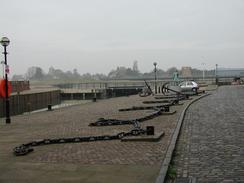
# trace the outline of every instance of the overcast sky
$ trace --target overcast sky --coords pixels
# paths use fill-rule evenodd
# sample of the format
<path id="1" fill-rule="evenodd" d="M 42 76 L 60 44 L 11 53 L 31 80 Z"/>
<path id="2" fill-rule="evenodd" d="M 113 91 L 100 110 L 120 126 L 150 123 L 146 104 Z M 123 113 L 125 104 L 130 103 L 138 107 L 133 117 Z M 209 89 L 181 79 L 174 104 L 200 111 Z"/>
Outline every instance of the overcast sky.
<path id="1" fill-rule="evenodd" d="M 205 66 L 208 70 L 214 68 L 216 63 L 223 67 L 244 68 L 244 0 L 0 0 L 0 37 L 6 36 L 12 41 L 8 47 L 8 60 L 12 74 L 24 74 L 29 66 L 41 66 L 46 72 L 50 66 L 68 71 L 77 68 L 80 73 L 107 73 L 118 66 L 132 67 L 133 61 L 137 59 L 139 68 L 143 72 L 150 72 L 153 68 L 153 62 L 157 61 L 158 67 L 165 70 L 173 66 L 177 67 L 188 66 L 201 69 Z M 4 59 L 2 53 L 0 59 Z"/>

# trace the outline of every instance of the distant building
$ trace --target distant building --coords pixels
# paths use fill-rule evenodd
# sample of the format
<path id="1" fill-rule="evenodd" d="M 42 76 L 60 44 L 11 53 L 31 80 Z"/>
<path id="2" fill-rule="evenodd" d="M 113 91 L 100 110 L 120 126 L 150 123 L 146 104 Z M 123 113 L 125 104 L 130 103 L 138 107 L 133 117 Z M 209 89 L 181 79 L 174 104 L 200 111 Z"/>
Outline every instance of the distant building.
<path id="1" fill-rule="evenodd" d="M 182 67 L 181 70 L 181 76 L 184 77 L 192 77 L 192 71 L 191 67 Z"/>
<path id="2" fill-rule="evenodd" d="M 244 74 L 244 68 L 218 68 L 217 71 L 217 75 L 221 77 L 236 77 L 236 76 L 240 77 L 242 76 L 243 78 Z"/>

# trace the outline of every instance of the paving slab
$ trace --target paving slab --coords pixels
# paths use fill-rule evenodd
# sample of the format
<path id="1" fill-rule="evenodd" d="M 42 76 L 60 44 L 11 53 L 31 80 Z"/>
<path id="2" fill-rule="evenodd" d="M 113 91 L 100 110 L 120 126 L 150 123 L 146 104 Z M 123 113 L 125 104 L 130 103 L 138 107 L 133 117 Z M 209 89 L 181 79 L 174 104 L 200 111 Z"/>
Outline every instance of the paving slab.
<path id="1" fill-rule="evenodd" d="M 153 119 L 141 123 L 141 127 L 151 126 L 155 126 L 155 133 L 159 133 L 164 132 L 164 136 L 158 141 L 154 142 L 122 142 L 119 140 L 107 141 L 87 142 L 71 144 L 59 144 L 34 147 L 34 151 L 26 156 L 18 157 L 14 156 L 12 152 L 13 148 L 21 144 L 40 139 L 70 137 L 80 136 L 107 135 L 117 134 L 122 131 L 126 132 L 132 130 L 132 125 L 125 125 L 102 127 L 88 127 L 89 123 L 94 122 L 99 118 L 133 119 L 150 114 L 154 110 L 118 112 L 118 109 L 134 106 L 148 106 L 141 101 L 149 100 L 153 100 L 153 97 L 142 98 L 138 96 L 129 96 L 109 99 L 83 105 L 70 106 L 70 107 L 17 116 L 12 117 L 11 124 L 6 125 L 4 117 L 0 119 L 0 182 L 62 182 L 107 183 L 111 182 L 136 183 L 147 183 L 155 181 L 159 172 L 161 164 L 164 158 L 167 147 L 170 142 L 177 121 L 183 108 L 190 101 L 184 101 L 183 106 L 174 106 L 169 110 L 178 111 L 172 115 L 163 115 Z"/>

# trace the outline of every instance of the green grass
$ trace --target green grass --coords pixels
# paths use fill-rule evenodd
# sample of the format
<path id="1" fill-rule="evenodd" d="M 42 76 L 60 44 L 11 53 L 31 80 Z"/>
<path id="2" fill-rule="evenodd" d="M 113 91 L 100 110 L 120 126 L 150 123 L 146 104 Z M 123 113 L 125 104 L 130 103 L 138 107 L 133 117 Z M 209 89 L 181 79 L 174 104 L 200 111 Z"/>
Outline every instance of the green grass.
<path id="1" fill-rule="evenodd" d="M 167 173 L 167 177 L 169 177 L 171 179 L 175 179 L 177 175 L 176 170 L 173 166 L 174 165 L 169 165 L 169 167 Z"/>

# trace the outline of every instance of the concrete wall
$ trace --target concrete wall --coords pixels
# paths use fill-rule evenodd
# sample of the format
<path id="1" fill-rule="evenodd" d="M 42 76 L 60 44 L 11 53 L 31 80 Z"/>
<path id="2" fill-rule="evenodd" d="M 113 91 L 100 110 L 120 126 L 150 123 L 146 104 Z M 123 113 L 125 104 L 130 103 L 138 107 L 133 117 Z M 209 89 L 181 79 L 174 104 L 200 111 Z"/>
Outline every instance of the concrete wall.
<path id="1" fill-rule="evenodd" d="M 24 94 L 14 95 L 10 96 L 10 114 L 13 115 L 21 114 L 25 112 L 28 112 L 44 108 L 47 108 L 48 103 L 49 104 L 56 105 L 61 103 L 60 96 L 60 90 L 55 90 L 53 91 L 42 92 L 36 93 Z M 0 117 L 4 117 L 5 115 L 5 100 L 2 98 L 0 98 Z"/>
<path id="2" fill-rule="evenodd" d="M 108 88 L 110 89 L 106 89 L 106 96 L 107 98 L 114 97 L 126 96 L 140 94 L 138 93 L 142 92 L 142 88 Z"/>
<path id="3" fill-rule="evenodd" d="M 102 98 L 102 93 L 95 93 L 97 94 L 93 93 L 61 93 L 61 100 L 92 100 L 93 98 L 102 99 L 103 97 Z"/>

